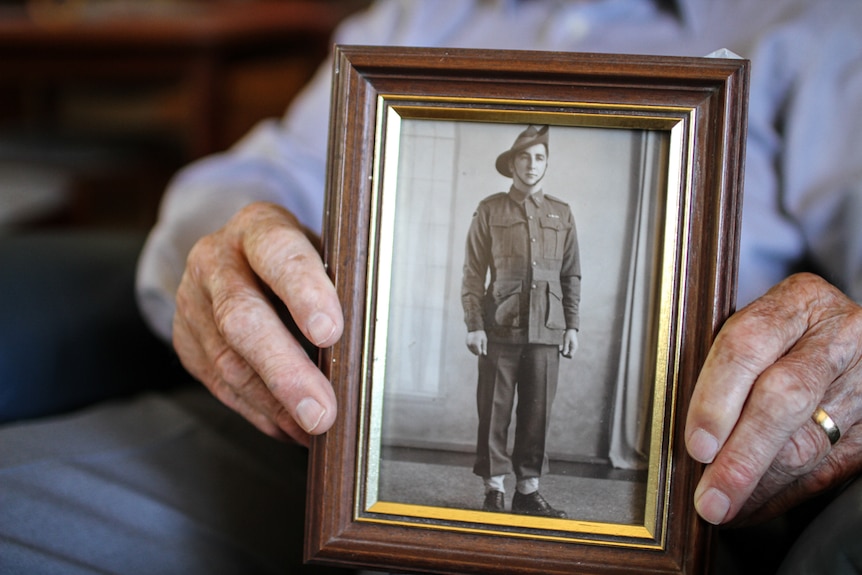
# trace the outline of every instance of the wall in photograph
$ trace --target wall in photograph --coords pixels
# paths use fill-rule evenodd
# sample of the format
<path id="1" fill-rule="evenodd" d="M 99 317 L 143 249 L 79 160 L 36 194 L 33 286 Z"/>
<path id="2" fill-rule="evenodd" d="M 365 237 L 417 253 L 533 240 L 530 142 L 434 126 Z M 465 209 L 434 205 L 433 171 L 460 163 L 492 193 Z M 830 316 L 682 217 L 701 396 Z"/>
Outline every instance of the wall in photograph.
<path id="1" fill-rule="evenodd" d="M 404 119 L 400 140 L 391 299 L 389 308 L 383 428 L 383 444 L 473 451 L 477 422 L 475 398 L 478 359 L 465 346 L 466 331 L 460 299 L 461 275 L 466 235 L 475 208 L 485 196 L 508 190 L 511 181 L 497 173 L 493 165 L 498 155 L 509 148 L 525 126 L 521 124 L 461 122 Z M 570 203 L 576 221 L 580 251 L 582 277 L 580 347 L 573 360 L 562 358 L 558 391 L 552 418 L 549 455 L 575 461 L 608 461 L 613 407 L 621 365 L 622 335 L 627 326 L 633 244 L 643 183 L 643 133 L 637 130 L 551 126 L 549 137 L 549 157 L 544 192 Z"/>

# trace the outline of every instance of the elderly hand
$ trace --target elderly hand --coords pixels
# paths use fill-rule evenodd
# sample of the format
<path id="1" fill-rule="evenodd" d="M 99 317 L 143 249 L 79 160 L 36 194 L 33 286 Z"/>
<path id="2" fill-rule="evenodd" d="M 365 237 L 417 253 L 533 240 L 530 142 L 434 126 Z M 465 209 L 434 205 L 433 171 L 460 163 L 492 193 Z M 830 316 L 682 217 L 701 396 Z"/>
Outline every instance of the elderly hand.
<path id="1" fill-rule="evenodd" d="M 718 334 L 695 387 L 684 433 L 688 451 L 694 459 L 708 464 L 693 497 L 697 513 L 712 524 L 769 519 L 819 492 L 842 483 L 862 470 L 862 434 L 856 424 L 862 414 L 862 309 L 825 281 L 808 273 L 792 276 L 729 319 Z M 830 415 L 841 431 L 841 438 L 834 446 L 812 416 L 819 405 Z"/>
<path id="2" fill-rule="evenodd" d="M 224 403 L 238 412 L 266 434 L 283 439 L 289 437 L 307 446 L 310 434 L 321 434 L 331 427 L 336 415 L 336 400 L 330 384 L 280 318 L 270 293 L 283 302 L 297 326 L 309 341 L 319 347 L 331 346 L 340 338 L 343 328 L 342 311 L 334 288 L 308 233 L 289 212 L 272 204 L 255 203 L 238 212 L 221 230 L 201 239 L 191 250 L 176 299 L 177 307 L 173 329 L 173 344 L 184 366 Z"/>

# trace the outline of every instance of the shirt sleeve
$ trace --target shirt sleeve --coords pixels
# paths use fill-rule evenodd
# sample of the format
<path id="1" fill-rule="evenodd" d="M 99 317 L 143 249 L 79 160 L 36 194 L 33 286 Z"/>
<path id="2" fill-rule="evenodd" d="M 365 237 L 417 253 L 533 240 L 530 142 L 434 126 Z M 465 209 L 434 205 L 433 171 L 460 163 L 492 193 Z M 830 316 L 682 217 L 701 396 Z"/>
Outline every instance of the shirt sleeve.
<path id="1" fill-rule="evenodd" d="M 567 234 L 564 259 L 560 278 L 563 295 L 563 304 L 566 328 L 579 330 L 579 310 L 581 291 L 580 253 L 575 220 L 569 207 L 566 217 L 570 224 L 570 232 Z"/>
<path id="2" fill-rule="evenodd" d="M 796 20 L 766 35 L 754 54 L 753 59 L 739 285 L 739 304 L 743 306 L 803 264 L 817 272 L 862 303 L 862 137 L 862 37 L 862 3 L 817 2 Z M 839 4 L 842 17 L 834 17 Z"/>
<path id="3" fill-rule="evenodd" d="M 490 234 L 487 215 L 481 204 L 473 217 L 467 236 L 463 269 L 461 297 L 467 331 L 471 332 L 485 329 L 484 323 L 483 306 L 486 277 L 489 268 L 490 252 Z"/>

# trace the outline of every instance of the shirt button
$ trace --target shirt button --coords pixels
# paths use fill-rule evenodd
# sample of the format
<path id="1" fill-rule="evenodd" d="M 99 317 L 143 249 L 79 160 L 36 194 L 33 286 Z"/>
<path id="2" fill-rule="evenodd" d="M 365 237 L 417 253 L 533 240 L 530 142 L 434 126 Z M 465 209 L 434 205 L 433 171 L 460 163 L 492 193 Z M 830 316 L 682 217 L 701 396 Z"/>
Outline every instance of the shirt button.
<path id="1" fill-rule="evenodd" d="M 537 266 L 537 262 L 535 261 L 533 261 L 532 264 L 533 267 Z"/>
<path id="2" fill-rule="evenodd" d="M 531 242 L 535 243 L 537 241 L 535 237 L 531 237 Z"/>
<path id="3" fill-rule="evenodd" d="M 537 287 L 537 286 L 534 282 L 531 286 L 532 289 L 536 289 Z"/>

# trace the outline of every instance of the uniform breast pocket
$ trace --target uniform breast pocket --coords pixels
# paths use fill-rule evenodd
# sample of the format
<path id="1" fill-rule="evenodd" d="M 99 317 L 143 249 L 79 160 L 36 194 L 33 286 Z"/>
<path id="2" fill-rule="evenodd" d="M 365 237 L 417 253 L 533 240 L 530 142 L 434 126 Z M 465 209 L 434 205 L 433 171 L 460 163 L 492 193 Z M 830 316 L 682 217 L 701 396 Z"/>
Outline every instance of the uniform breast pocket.
<path id="1" fill-rule="evenodd" d="M 526 256 L 527 249 L 526 244 L 526 239 L 528 234 L 526 220 L 515 218 L 511 216 L 492 216 L 489 221 L 492 247 L 491 245 L 492 254 L 496 257 Z"/>
<path id="2" fill-rule="evenodd" d="M 540 225 L 542 233 L 543 245 L 543 257 L 547 259 L 562 259 L 564 255 L 566 237 L 571 229 L 571 224 L 563 222 L 560 218 L 555 218 L 544 216 L 540 218 Z"/>

